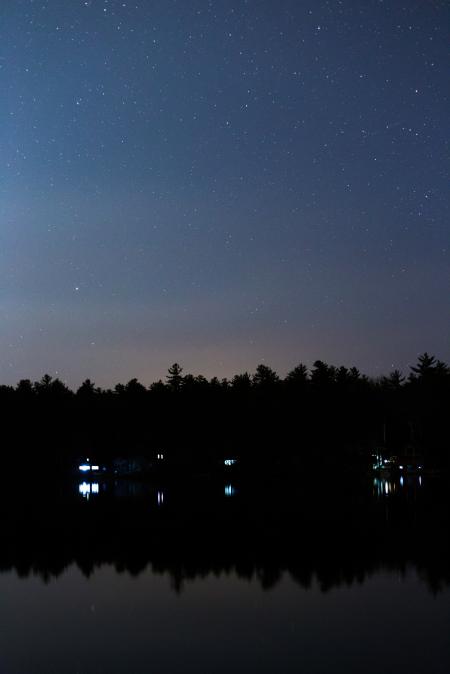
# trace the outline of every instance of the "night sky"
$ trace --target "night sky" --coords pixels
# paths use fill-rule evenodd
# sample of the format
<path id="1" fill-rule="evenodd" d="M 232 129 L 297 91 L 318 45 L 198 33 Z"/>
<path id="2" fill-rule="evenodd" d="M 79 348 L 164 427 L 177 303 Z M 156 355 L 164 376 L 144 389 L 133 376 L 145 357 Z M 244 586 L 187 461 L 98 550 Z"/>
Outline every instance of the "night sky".
<path id="1" fill-rule="evenodd" d="M 162 376 L 174 360 L 194 374 L 229 376 L 266 362 L 283 375 L 301 361 L 309 365 L 318 358 L 336 364 L 354 365 L 375 376 L 397 367 L 405 372 L 423 350 L 450 361 L 448 173 L 450 4 L 442 0 L 126 0 L 2 0 L 0 8 L 0 355 L 0 382 L 12 384 L 25 377 L 38 380 L 46 371 L 76 387 L 87 376 L 105 387 L 137 376 L 145 385 Z"/>

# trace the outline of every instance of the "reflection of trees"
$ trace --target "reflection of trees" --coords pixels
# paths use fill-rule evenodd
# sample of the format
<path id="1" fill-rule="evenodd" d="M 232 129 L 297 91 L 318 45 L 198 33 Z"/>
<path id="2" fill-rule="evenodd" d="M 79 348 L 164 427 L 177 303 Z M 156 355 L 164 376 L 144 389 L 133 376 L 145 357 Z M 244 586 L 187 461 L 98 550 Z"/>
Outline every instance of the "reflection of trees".
<path id="1" fill-rule="evenodd" d="M 450 540 L 448 536 L 450 515 L 444 488 L 425 490 L 412 501 L 397 493 L 386 500 L 372 499 L 369 489 L 334 491 L 327 485 L 318 485 L 318 489 L 277 497 L 285 488 L 275 486 L 266 494 L 252 493 L 246 501 L 244 495 L 233 507 L 225 498 L 191 503 L 183 496 L 179 499 L 170 490 L 165 509 L 151 509 L 145 491 L 141 499 L 87 501 L 54 498 L 17 502 L 15 508 L 3 503 L 3 515 L 9 509 L 8 524 L 4 528 L 0 553 L 0 569 L 4 571 L 14 569 L 21 578 L 36 574 L 46 582 L 58 577 L 75 563 L 87 578 L 104 564 L 113 565 L 117 572 L 137 576 L 149 568 L 154 573 L 169 576 L 174 591 L 181 592 L 186 583 L 211 576 L 235 575 L 244 580 L 258 582 L 263 589 L 270 590 L 288 573 L 305 590 L 315 585 L 325 592 L 337 587 L 361 583 L 382 570 L 403 574 L 414 568 L 432 592 L 439 592 L 450 584 Z"/>

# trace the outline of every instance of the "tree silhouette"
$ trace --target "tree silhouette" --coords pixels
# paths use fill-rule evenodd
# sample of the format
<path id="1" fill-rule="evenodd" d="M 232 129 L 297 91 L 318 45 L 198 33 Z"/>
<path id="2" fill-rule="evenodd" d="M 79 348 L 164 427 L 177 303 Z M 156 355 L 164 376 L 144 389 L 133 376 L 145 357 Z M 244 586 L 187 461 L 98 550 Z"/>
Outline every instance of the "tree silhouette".
<path id="1" fill-rule="evenodd" d="M 285 381 L 289 384 L 298 386 L 299 385 L 303 386 L 307 383 L 308 379 L 308 369 L 305 364 L 300 363 L 300 364 L 296 366 L 293 370 L 288 373 Z"/>
<path id="2" fill-rule="evenodd" d="M 232 388 L 237 391 L 247 391 L 251 389 L 252 382 L 250 374 L 246 372 L 244 373 L 235 375 L 231 382 Z"/>
<path id="3" fill-rule="evenodd" d="M 135 447 L 152 457 L 156 449 L 172 447 L 172 457 L 178 456 L 192 466 L 215 465 L 225 446 L 239 446 L 240 455 L 246 458 L 248 466 L 255 466 L 261 456 L 284 465 L 336 466 L 336 462 L 351 464 L 370 456 L 372 449 L 380 443 L 380 427 L 387 426 L 387 444 L 392 453 L 399 454 L 411 446 L 429 459 L 431 465 L 450 466 L 450 424 L 448 420 L 450 401 L 450 371 L 448 365 L 425 352 L 420 355 L 407 380 L 398 369 L 377 380 L 370 379 L 354 367 L 336 366 L 317 360 L 309 373 L 306 365 L 300 363 L 282 379 L 266 364 L 259 364 L 253 376 L 246 372 L 235 375 L 230 381 L 183 373 L 181 366 L 176 362 L 169 368 L 166 383 L 160 380 L 147 388 L 135 378 L 110 390 L 97 389 L 90 379 L 85 380 L 74 395 L 62 381 L 47 374 L 38 382 L 22 379 L 16 387 L 0 385 L 0 399 L 5 446 L 20 441 L 32 448 L 34 436 L 38 436 L 59 447 L 51 456 L 69 461 L 73 450 L 88 438 L 102 445 L 105 456 L 128 452 L 131 457 Z M 36 470 L 38 455 L 30 450 L 25 463 Z M 65 437 L 72 449 L 61 451 L 61 439 Z"/>
<path id="4" fill-rule="evenodd" d="M 16 387 L 16 391 L 19 395 L 24 397 L 28 397 L 32 396 L 34 392 L 33 385 L 30 379 L 23 379 L 18 382 L 18 383 Z"/>
<path id="5" fill-rule="evenodd" d="M 158 381 L 154 382 L 150 385 L 150 391 L 151 393 L 159 396 L 165 393 L 167 388 L 163 381 L 160 378 Z"/>
<path id="6" fill-rule="evenodd" d="M 181 387 L 183 380 L 182 372 L 183 370 L 181 366 L 177 363 L 174 363 L 168 370 L 168 374 L 166 378 L 168 384 L 170 388 L 174 391 L 178 391 Z"/>
<path id="7" fill-rule="evenodd" d="M 76 392 L 77 396 L 84 397 L 82 398 L 92 397 L 96 392 L 95 388 L 95 384 L 89 378 L 82 382 L 82 383 Z"/>
<path id="8" fill-rule="evenodd" d="M 252 380 L 254 385 L 258 387 L 262 387 L 267 388 L 276 385 L 279 381 L 279 377 L 273 369 L 268 366 L 264 364 L 259 364 L 257 368 Z"/>
<path id="9" fill-rule="evenodd" d="M 405 380 L 405 378 L 402 374 L 400 370 L 394 369 L 389 375 L 388 377 L 382 377 L 381 381 L 382 385 L 390 389 L 395 390 L 399 390 L 403 384 Z"/>
<path id="10" fill-rule="evenodd" d="M 389 376 L 383 379 L 383 382 L 389 387 L 395 390 L 401 389 L 400 388 L 406 379 L 402 374 L 400 370 L 394 369 Z"/>
<path id="11" fill-rule="evenodd" d="M 448 365 L 444 362 L 440 360 L 437 360 L 435 365 L 434 372 L 438 377 L 443 378 L 447 377 L 450 373 L 450 369 Z"/>
<path id="12" fill-rule="evenodd" d="M 413 379 L 416 374 L 418 379 L 422 379 L 427 378 L 432 375 L 436 367 L 436 360 L 434 356 L 430 356 L 427 352 L 425 352 L 419 356 L 417 365 L 410 368 L 414 374 Z"/>
<path id="13" fill-rule="evenodd" d="M 129 396 L 135 396 L 133 397 L 141 396 L 147 392 L 145 386 L 140 383 L 137 378 L 133 378 L 126 384 L 125 389 L 125 393 Z"/>
<path id="14" fill-rule="evenodd" d="M 51 384 L 53 380 L 53 379 L 49 374 L 45 374 L 39 382 L 35 382 L 34 387 L 34 389 L 38 392 L 48 392 L 50 389 Z"/>
<path id="15" fill-rule="evenodd" d="M 352 380 L 355 381 L 361 379 L 361 374 L 357 367 L 351 367 L 349 371 L 349 374 Z"/>
<path id="16" fill-rule="evenodd" d="M 311 373 L 311 383 L 319 387 L 329 385 L 333 383 L 335 378 L 336 372 L 336 368 L 320 360 L 316 360 L 313 365 L 313 369 Z"/>

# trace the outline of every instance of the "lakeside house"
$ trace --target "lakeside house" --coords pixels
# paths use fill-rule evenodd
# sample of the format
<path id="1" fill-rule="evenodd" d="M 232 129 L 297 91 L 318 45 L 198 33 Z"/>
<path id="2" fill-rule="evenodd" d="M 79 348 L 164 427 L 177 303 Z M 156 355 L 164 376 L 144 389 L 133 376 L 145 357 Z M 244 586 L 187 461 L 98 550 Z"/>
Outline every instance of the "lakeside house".
<path id="1" fill-rule="evenodd" d="M 393 473 L 408 474 L 417 474 L 423 471 L 423 457 L 414 453 L 410 454 L 406 454 L 386 456 L 380 451 L 372 455 L 372 468 L 377 474 L 387 476 Z"/>
<path id="2" fill-rule="evenodd" d="M 79 473 L 83 475 L 84 477 L 97 476 L 106 470 L 105 467 L 101 466 L 97 463 L 90 460 L 90 458 L 85 458 L 87 459 L 79 463 L 78 468 Z"/>

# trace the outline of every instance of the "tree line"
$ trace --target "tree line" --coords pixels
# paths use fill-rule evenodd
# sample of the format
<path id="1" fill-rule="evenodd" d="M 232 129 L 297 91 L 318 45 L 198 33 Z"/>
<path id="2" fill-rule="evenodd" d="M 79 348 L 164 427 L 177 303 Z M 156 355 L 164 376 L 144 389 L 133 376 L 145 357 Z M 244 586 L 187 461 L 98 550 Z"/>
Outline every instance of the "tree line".
<path id="1" fill-rule="evenodd" d="M 246 371 L 229 379 L 207 378 L 186 373 L 177 362 L 170 366 L 165 381 L 160 380 L 147 387 L 135 378 L 105 390 L 87 378 L 75 392 L 62 381 L 47 374 L 38 382 L 22 379 L 16 386 L 0 386 L 0 404 L 4 439 L 19 445 L 31 440 L 49 446 L 63 442 L 66 447 L 85 446 L 121 447 L 123 453 L 139 450 L 145 452 L 157 446 L 172 447 L 175 451 L 200 461 L 225 448 L 244 454 L 251 460 L 308 463 L 349 464 L 366 459 L 375 448 L 382 446 L 393 453 L 412 450 L 422 452 L 433 462 L 448 464 L 450 457 L 450 430 L 447 416 L 450 400 L 450 368 L 446 363 L 424 352 L 406 375 L 397 370 L 378 378 L 369 377 L 354 367 L 339 367 L 317 360 L 311 369 L 301 363 L 282 378 L 267 364 L 260 364 L 252 375 Z"/>

